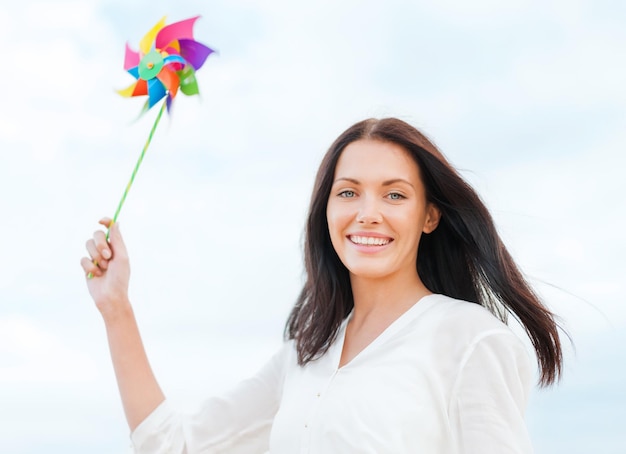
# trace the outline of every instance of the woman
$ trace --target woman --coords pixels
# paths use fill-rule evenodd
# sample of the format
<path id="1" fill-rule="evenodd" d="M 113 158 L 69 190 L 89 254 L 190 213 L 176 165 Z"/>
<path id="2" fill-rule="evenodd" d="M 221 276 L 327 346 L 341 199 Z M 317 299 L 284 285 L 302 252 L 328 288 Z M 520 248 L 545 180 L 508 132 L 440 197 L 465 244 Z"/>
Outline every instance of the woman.
<path id="1" fill-rule="evenodd" d="M 554 318 L 529 287 L 498 236 L 489 213 L 473 189 L 459 175 L 432 144 L 413 127 L 395 118 L 361 121 L 344 132 L 328 150 L 317 175 L 306 228 L 305 257 L 307 280 L 287 322 L 285 346 L 255 375 L 225 395 L 205 401 L 196 415 L 182 416 L 171 410 L 151 371 L 128 300 L 129 260 L 117 225 L 111 227 L 110 244 L 100 231 L 86 245 L 91 258 L 82 258 L 83 270 L 95 276 L 86 283 L 104 319 L 118 383 L 136 452 L 159 453 L 293 453 L 524 453 L 532 451 L 523 416 L 533 372 L 525 347 L 503 322 L 509 312 L 523 325 L 536 351 L 541 386 L 554 383 L 560 375 L 562 362 L 559 334 Z"/>

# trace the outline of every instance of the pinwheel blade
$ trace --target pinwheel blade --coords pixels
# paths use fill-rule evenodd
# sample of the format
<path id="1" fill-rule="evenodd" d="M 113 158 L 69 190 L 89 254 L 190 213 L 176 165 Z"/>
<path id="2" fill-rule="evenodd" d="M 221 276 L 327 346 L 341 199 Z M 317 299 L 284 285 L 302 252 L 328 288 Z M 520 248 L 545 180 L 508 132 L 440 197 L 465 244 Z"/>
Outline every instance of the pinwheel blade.
<path id="1" fill-rule="evenodd" d="M 124 89 L 118 90 L 116 90 L 117 93 L 124 97 L 132 97 L 136 86 L 138 82 L 135 82 L 128 87 Z"/>
<path id="2" fill-rule="evenodd" d="M 181 70 L 185 67 L 187 63 L 184 58 L 178 55 L 170 55 L 164 58 L 164 65 L 165 65 L 169 66 L 172 70 L 176 71 L 180 71 Z"/>
<path id="3" fill-rule="evenodd" d="M 178 73 L 180 80 L 180 89 L 184 94 L 189 96 L 199 94 L 199 90 L 197 80 L 195 75 L 195 71 L 192 66 L 187 65 L 183 70 Z"/>
<path id="4" fill-rule="evenodd" d="M 144 96 L 148 94 L 148 89 L 147 84 L 145 80 L 139 79 L 138 81 L 132 84 L 128 87 L 124 89 L 120 90 L 116 90 L 118 94 L 124 97 Z"/>
<path id="5" fill-rule="evenodd" d="M 180 55 L 180 48 L 179 41 L 174 41 L 170 43 L 163 49 L 161 49 L 167 53 L 167 54 L 172 55 Z"/>
<path id="6" fill-rule="evenodd" d="M 184 39 L 179 40 L 180 48 L 180 55 L 188 62 L 192 65 L 195 70 L 199 69 L 204 63 L 210 54 L 214 52 L 214 50 L 194 40 Z"/>
<path id="7" fill-rule="evenodd" d="M 128 72 L 132 75 L 137 79 L 139 79 L 139 67 L 137 66 L 135 67 L 130 68 L 126 71 Z"/>
<path id="8" fill-rule="evenodd" d="M 182 39 L 193 39 L 193 26 L 195 22 L 200 16 L 197 16 L 192 18 L 177 22 L 164 27 L 159 31 L 155 39 L 155 44 L 157 48 L 164 49 L 174 41 Z"/>
<path id="9" fill-rule="evenodd" d="M 152 107 L 167 94 L 164 85 L 157 79 L 152 79 L 147 81 L 148 87 L 148 108 Z"/>
<path id="10" fill-rule="evenodd" d="M 151 50 L 156 37 L 160 30 L 162 30 L 165 25 L 166 17 L 164 16 L 141 40 L 139 46 L 140 52 L 145 55 Z"/>
<path id="11" fill-rule="evenodd" d="M 156 77 L 161 81 L 163 85 L 169 93 L 169 97 L 173 98 L 176 96 L 180 83 L 178 75 L 174 71 L 167 69 L 169 68 L 164 67 Z"/>
<path id="12" fill-rule="evenodd" d="M 148 95 L 148 86 L 146 81 L 141 79 L 139 79 L 135 85 L 135 89 L 132 95 L 133 96 L 143 96 Z"/>
<path id="13" fill-rule="evenodd" d="M 139 53 L 130 48 L 127 42 L 126 45 L 125 52 L 124 69 L 129 70 L 130 68 L 138 66 L 140 59 Z"/>

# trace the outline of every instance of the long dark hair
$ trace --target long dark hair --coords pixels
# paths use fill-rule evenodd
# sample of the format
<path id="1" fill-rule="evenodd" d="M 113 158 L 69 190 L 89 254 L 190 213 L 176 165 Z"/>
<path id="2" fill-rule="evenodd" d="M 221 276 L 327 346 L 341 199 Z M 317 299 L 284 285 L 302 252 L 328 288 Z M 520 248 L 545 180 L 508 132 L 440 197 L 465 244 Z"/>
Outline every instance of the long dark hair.
<path id="1" fill-rule="evenodd" d="M 354 306 L 349 273 L 338 257 L 331 243 L 326 216 L 326 209 L 338 159 L 347 145 L 360 139 L 372 139 L 398 144 L 408 151 L 419 167 L 428 201 L 433 203 L 441 210 L 441 220 L 433 233 L 422 235 L 416 266 L 419 276 L 430 291 L 485 306 L 506 324 L 508 313 L 512 314 L 523 326 L 535 349 L 540 371 L 540 385 L 553 384 L 560 377 L 563 359 L 558 327 L 555 318 L 528 284 L 498 235 L 492 217 L 478 195 L 430 141 L 414 127 L 397 118 L 363 120 L 347 129 L 331 146 L 323 159 L 315 181 L 305 233 L 304 257 L 306 274 L 306 281 L 286 324 L 285 332 L 287 339 L 295 339 L 299 364 L 303 365 L 325 353 L 335 339 L 340 325 Z"/>

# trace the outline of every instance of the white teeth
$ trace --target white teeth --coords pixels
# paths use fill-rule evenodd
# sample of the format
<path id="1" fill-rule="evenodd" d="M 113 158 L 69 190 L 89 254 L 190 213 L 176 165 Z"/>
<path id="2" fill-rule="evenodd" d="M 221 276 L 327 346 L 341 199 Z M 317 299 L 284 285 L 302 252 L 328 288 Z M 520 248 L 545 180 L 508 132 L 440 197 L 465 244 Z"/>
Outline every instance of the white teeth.
<path id="1" fill-rule="evenodd" d="M 373 245 L 380 246 L 388 244 L 390 240 L 386 238 L 373 237 L 357 236 L 350 236 L 350 240 L 354 243 L 364 245 Z"/>

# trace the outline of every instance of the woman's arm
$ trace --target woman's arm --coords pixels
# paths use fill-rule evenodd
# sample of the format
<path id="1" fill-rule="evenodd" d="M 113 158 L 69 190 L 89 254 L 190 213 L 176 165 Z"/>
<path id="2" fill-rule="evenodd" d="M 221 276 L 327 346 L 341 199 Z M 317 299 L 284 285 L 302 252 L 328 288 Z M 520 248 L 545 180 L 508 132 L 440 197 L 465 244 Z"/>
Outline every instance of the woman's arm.
<path id="1" fill-rule="evenodd" d="M 257 373 L 231 388 L 228 392 L 203 400 L 192 413 L 183 414 L 176 412 L 166 400 L 130 434 L 136 454 L 178 453 L 247 454 L 268 452 L 272 424 L 280 403 L 286 362 L 296 354 L 291 344 L 285 344 Z"/>
<path id="2" fill-rule="evenodd" d="M 113 224 L 110 219 L 104 218 L 99 223 L 105 226 L 110 226 L 110 237 L 108 242 L 103 231 L 97 231 L 86 245 L 90 258 L 82 257 L 81 264 L 87 277 L 87 286 L 92 297 L 104 320 L 113 365 L 126 418 L 131 431 L 135 429 L 165 398 L 151 369 L 128 296 L 130 269 L 127 251 L 117 223 Z"/>

